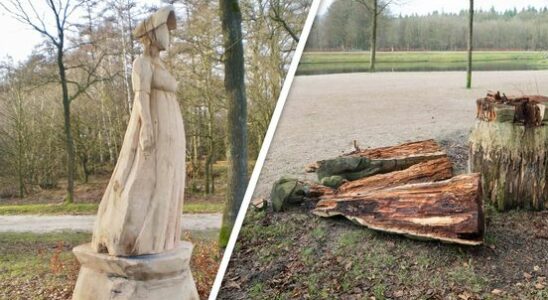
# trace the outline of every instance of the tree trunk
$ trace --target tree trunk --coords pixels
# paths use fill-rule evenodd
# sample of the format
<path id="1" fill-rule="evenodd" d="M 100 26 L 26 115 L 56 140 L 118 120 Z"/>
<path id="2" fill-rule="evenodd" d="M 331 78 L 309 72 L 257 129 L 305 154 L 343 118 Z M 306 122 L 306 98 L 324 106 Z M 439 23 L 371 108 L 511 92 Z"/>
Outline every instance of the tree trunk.
<path id="1" fill-rule="evenodd" d="M 227 127 L 229 168 L 228 173 L 226 206 L 224 211 L 223 220 L 220 236 L 220 246 L 225 247 L 239 210 L 247 187 L 247 107 L 244 77 L 244 57 L 241 26 L 242 18 L 238 0 L 221 0 L 220 5 L 225 52 L 224 57 L 225 74 L 224 83 L 228 100 L 228 122 Z"/>
<path id="2" fill-rule="evenodd" d="M 58 47 L 57 60 L 62 90 L 64 123 L 67 157 L 67 194 L 65 200 L 68 203 L 73 203 L 74 199 L 74 186 L 75 164 L 75 155 L 74 144 L 72 136 L 70 113 L 70 99 L 68 94 L 68 90 L 66 78 L 66 71 L 63 59 L 63 48 L 62 44 Z"/>
<path id="3" fill-rule="evenodd" d="M 467 79 L 466 88 L 471 88 L 472 72 L 472 61 L 473 39 L 473 24 L 474 6 L 474 2 L 473 0 L 469 0 L 470 7 L 469 8 L 469 19 L 468 46 L 468 52 L 467 73 Z"/>
<path id="4" fill-rule="evenodd" d="M 451 179 L 439 182 L 411 184 L 376 190 L 361 194 L 348 194 L 326 195 L 319 201 L 313 213 L 323 217 L 342 215 L 356 223 L 376 230 L 407 235 L 414 237 L 439 240 L 443 241 L 468 245 L 480 245 L 483 241 L 484 227 L 483 210 L 481 197 L 480 174 L 469 174 L 457 176 Z"/>
<path id="5" fill-rule="evenodd" d="M 370 46 L 370 72 L 375 72 L 376 49 L 377 34 L 377 30 L 378 8 L 378 0 L 373 0 L 372 25 L 371 23 L 371 27 Z"/>
<path id="6" fill-rule="evenodd" d="M 498 93 L 477 100 L 477 119 L 476 124 L 470 136 L 470 144 L 469 167 L 472 172 L 480 172 L 482 176 L 482 186 L 484 193 L 484 202 L 490 202 L 497 209 L 502 211 L 514 208 L 540 210 L 548 208 L 548 98 L 540 96 L 507 97 Z"/>

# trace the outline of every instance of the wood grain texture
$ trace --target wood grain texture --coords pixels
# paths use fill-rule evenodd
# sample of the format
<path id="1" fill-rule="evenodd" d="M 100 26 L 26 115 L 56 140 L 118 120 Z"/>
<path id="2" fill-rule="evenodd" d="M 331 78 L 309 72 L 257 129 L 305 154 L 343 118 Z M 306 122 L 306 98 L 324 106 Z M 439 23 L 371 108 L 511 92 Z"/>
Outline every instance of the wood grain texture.
<path id="1" fill-rule="evenodd" d="M 343 154 L 345 156 L 356 155 L 373 159 L 393 159 L 418 156 L 435 156 L 444 151 L 434 139 L 426 140 L 406 143 L 398 145 L 368 149 L 360 149 L 358 148 L 353 151 Z"/>
<path id="2" fill-rule="evenodd" d="M 406 169 L 416 164 L 434 159 L 448 157 L 441 147 L 433 140 L 426 140 L 393 146 L 362 150 L 356 146 L 354 151 L 344 154 L 336 158 L 319 161 L 306 167 L 308 171 L 315 171 L 321 183 L 328 186 L 336 188 L 345 180 L 351 181 L 372 176 L 378 174 L 383 174 Z"/>
<path id="3" fill-rule="evenodd" d="M 451 178 L 453 175 L 453 169 L 451 161 L 447 157 L 443 157 L 422 162 L 400 171 L 396 171 L 384 174 L 380 174 L 348 182 L 343 184 L 337 189 L 337 193 L 363 193 L 371 190 L 376 189 L 405 184 L 414 183 L 439 181 Z"/>
<path id="4" fill-rule="evenodd" d="M 509 123 L 489 122 L 478 120 L 470 135 L 469 164 L 470 172 L 481 172 L 484 195 L 484 201 L 492 203 L 500 211 L 516 208 L 536 210 L 548 209 L 548 126 L 530 127 L 515 123 Z"/>
<path id="5" fill-rule="evenodd" d="M 341 215 L 359 224 L 376 230 L 407 235 L 414 237 L 437 240 L 468 245 L 478 245 L 483 242 L 484 224 L 480 179 L 480 174 L 460 175 L 446 181 L 410 184 L 375 190 L 361 194 L 346 194 L 326 195 L 321 198 L 313 212 L 317 216 L 328 217 Z"/>
<path id="6" fill-rule="evenodd" d="M 490 92 L 484 97 L 476 100 L 477 111 L 476 116 L 479 120 L 490 122 L 507 122 L 520 123 L 529 127 L 536 127 L 540 126 L 544 123 L 548 122 L 548 97 L 537 95 L 513 96 L 507 96 L 497 91 L 496 93 Z"/>

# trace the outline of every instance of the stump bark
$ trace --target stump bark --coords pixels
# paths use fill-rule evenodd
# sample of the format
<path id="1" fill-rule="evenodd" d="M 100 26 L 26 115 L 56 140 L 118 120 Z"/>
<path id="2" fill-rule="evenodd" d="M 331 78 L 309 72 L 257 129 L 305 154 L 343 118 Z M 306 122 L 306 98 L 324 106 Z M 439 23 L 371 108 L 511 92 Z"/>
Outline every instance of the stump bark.
<path id="1" fill-rule="evenodd" d="M 515 208 L 520 208 L 534 210 L 542 210 L 548 207 L 548 106 L 548 98 L 541 96 L 508 97 L 498 93 L 490 93 L 485 97 L 477 100 L 477 120 L 474 128 L 470 136 L 469 171 L 474 172 L 480 172 L 482 176 L 482 185 L 484 201 L 489 202 L 497 209 L 502 211 Z"/>
<path id="2" fill-rule="evenodd" d="M 401 185 L 389 188 L 377 189 L 363 193 L 347 193 L 328 195 L 324 195 L 318 203 L 313 213 L 319 216 L 326 217 L 341 215 L 359 224 L 375 230 L 406 235 L 419 238 L 431 239 L 467 245 L 478 245 L 483 242 L 484 226 L 483 210 L 481 197 L 480 174 L 469 174 L 457 176 L 451 179 L 443 181 Z"/>

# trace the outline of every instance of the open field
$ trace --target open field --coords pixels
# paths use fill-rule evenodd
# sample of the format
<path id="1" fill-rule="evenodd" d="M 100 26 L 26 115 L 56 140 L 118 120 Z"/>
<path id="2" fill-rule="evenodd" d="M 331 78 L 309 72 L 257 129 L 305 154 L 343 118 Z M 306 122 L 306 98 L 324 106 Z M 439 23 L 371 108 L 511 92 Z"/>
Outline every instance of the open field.
<path id="1" fill-rule="evenodd" d="M 428 52 L 377 52 L 376 71 L 387 72 L 416 71 L 449 71 L 466 70 L 467 53 L 463 51 L 455 52 Z M 369 71 L 369 52 L 304 52 L 296 74 L 300 75 L 364 72 Z M 537 70 L 548 69 L 548 53 L 537 51 L 476 51 L 473 55 L 473 69 L 480 71 L 507 70 Z"/>
<path id="2" fill-rule="evenodd" d="M 486 246 L 467 247 L 413 240 L 399 236 L 375 232 L 356 225 L 343 218 L 324 219 L 311 215 L 309 203 L 284 213 L 258 212 L 250 210 L 243 227 L 220 296 L 224 299 L 250 298 L 255 299 L 271 298 L 352 299 L 479 299 L 546 299 L 548 295 L 548 214 L 544 213 L 515 212 L 499 213 L 487 208 Z M 475 99 L 485 95 L 487 90 L 500 90 L 508 94 L 548 94 L 548 71 L 507 71 L 503 72 L 474 72 L 473 89 L 464 89 L 465 77 L 464 72 L 432 72 L 337 74 L 296 77 L 260 176 L 254 197 L 268 197 L 273 182 L 284 175 L 315 180 L 314 176 L 304 172 L 304 166 L 311 162 L 333 157 L 351 148 L 353 139 L 363 148 L 387 146 L 414 140 L 434 138 L 446 149 L 458 173 L 466 172 L 467 137 L 475 118 Z"/>
<path id="3" fill-rule="evenodd" d="M 71 251 L 73 247 L 89 241 L 92 236 L 88 233 L 68 231 L 57 233 L 42 234 L 24 233 L 0 233 L 0 299 L 11 299 L 15 300 L 32 299 L 71 299 L 72 292 L 77 276 L 79 265 Z M 191 262 L 193 275 L 202 299 L 206 299 L 217 271 L 220 256 L 217 249 L 217 231 L 207 232 L 187 232 L 183 233 L 183 239 L 192 241 L 195 245 Z"/>

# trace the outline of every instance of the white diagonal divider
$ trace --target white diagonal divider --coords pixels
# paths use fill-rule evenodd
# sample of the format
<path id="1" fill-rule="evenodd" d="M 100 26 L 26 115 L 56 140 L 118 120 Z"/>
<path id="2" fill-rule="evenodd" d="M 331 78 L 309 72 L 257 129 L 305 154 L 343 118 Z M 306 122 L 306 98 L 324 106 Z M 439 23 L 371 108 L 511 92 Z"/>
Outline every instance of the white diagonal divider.
<path id="1" fill-rule="evenodd" d="M 250 202 L 252 196 L 254 191 L 267 154 L 280 118 L 298 66 L 320 4 L 322 0 L 313 0 L 296 49 L 279 97 L 260 151 L 246 190 L 242 203 L 233 228 L 217 274 L 208 300 L 215 300 L 218 294 L 236 242 Z"/>

